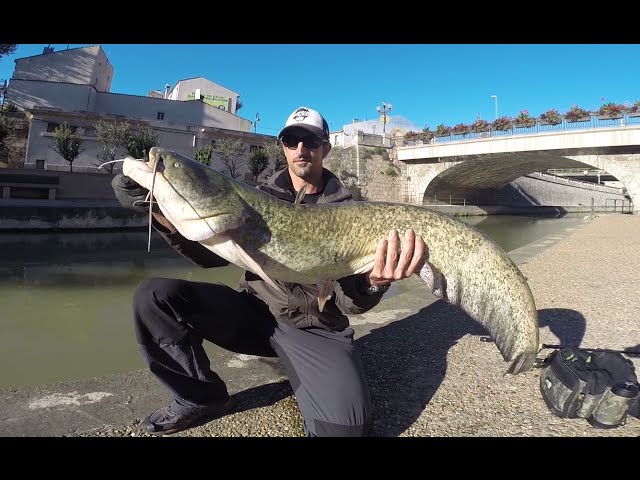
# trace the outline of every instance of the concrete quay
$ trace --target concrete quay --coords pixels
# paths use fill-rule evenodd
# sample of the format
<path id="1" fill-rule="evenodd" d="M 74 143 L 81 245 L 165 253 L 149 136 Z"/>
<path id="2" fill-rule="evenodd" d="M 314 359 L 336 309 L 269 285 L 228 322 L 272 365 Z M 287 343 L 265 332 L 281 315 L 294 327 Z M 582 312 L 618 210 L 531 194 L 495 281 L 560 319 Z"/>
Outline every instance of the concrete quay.
<path id="1" fill-rule="evenodd" d="M 560 419 L 547 409 L 539 392 L 539 368 L 516 376 L 503 376 L 508 366 L 493 344 L 479 341 L 487 333 L 464 313 L 426 293 L 421 281 L 411 278 L 405 293 L 389 297 L 369 313 L 351 317 L 372 392 L 374 424 L 372 437 L 640 437 L 640 420 L 630 416 L 624 426 L 607 430 L 596 429 L 581 419 Z M 541 342 L 596 348 L 623 349 L 640 345 L 640 298 L 636 281 L 640 263 L 640 215 L 608 214 L 591 219 L 586 217 L 580 226 L 547 237 L 509 253 L 528 279 L 539 313 Z M 0 390 L 0 437 L 127 437 L 150 436 L 139 429 L 141 418 L 170 400 L 145 369 L 124 374 L 50 385 Z M 231 353 L 215 348 L 209 349 L 213 365 L 238 401 L 238 407 L 229 415 L 170 437 L 294 437 L 302 435 L 301 419 L 280 361 Z M 630 357 L 640 377 L 640 357 Z"/>

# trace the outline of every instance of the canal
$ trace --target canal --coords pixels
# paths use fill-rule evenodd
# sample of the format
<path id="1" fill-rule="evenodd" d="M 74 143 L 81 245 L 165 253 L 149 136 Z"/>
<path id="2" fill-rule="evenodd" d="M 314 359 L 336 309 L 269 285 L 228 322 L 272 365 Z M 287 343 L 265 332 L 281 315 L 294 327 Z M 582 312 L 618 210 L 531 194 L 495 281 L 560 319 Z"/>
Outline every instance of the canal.
<path id="1" fill-rule="evenodd" d="M 143 279 L 152 276 L 161 276 L 223 283 L 236 287 L 243 270 L 234 266 L 212 269 L 204 269 L 191 264 L 167 246 L 161 238 L 152 236 L 151 251 L 147 253 L 147 233 L 143 231 L 93 232 L 58 233 L 0 233 L 0 387 L 14 387 L 87 378 L 145 368 L 138 354 L 132 324 L 131 301 L 134 288 Z M 505 250 L 510 251 L 546 236 L 582 224 L 584 214 L 554 218 L 500 215 L 463 218 L 501 245 Z M 402 289 L 401 282 L 386 294 L 398 293 Z"/>

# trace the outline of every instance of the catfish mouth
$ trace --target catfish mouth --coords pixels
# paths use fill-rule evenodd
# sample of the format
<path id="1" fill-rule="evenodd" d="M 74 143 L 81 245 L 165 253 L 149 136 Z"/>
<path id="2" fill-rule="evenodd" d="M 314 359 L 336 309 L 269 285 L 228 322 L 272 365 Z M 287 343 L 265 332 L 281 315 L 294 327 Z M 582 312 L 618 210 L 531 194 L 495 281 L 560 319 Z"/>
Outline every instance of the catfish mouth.
<path id="1" fill-rule="evenodd" d="M 160 173 L 164 172 L 166 168 L 164 158 L 162 154 L 158 154 L 154 155 L 149 155 L 149 160 L 145 163 L 151 172 Z"/>
<path id="2" fill-rule="evenodd" d="M 199 222 L 218 215 L 204 215 L 197 211 L 189 197 L 193 195 L 185 196 L 185 192 L 175 186 L 183 184 L 179 180 L 180 176 L 172 180 L 171 173 L 179 170 L 185 168 L 185 164 L 178 159 L 172 157 L 161 151 L 157 153 L 153 152 L 149 155 L 149 159 L 144 165 L 151 175 L 151 183 L 150 187 L 151 196 L 155 197 L 154 202 L 161 206 L 161 209 L 170 220 L 174 222 Z M 156 195 L 160 190 L 164 195 Z"/>

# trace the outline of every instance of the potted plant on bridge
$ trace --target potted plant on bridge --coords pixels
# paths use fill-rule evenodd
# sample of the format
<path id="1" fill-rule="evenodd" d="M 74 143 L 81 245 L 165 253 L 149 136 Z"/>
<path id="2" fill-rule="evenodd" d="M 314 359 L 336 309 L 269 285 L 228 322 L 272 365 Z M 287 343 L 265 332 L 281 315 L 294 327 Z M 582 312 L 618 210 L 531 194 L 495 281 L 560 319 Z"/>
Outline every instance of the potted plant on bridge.
<path id="1" fill-rule="evenodd" d="M 627 106 L 626 111 L 627 115 L 630 117 L 639 117 L 640 115 L 640 100 L 636 100 L 631 106 Z"/>
<path id="2" fill-rule="evenodd" d="M 507 131 L 512 129 L 513 127 L 513 121 L 510 117 L 506 116 L 502 116 L 498 118 L 492 123 L 492 125 L 494 130 L 499 131 Z"/>
<path id="3" fill-rule="evenodd" d="M 528 110 L 524 109 L 519 112 L 519 113 L 514 119 L 514 127 L 527 128 L 535 126 L 536 122 L 535 118 L 529 114 Z"/>
<path id="4" fill-rule="evenodd" d="M 564 115 L 566 121 L 570 123 L 591 121 L 591 117 L 590 112 L 582 108 L 577 105 L 573 105 Z"/>
<path id="5" fill-rule="evenodd" d="M 450 126 L 446 126 L 443 124 L 441 124 L 436 127 L 435 136 L 438 137 L 442 137 L 450 135 L 451 133 L 452 128 Z"/>
<path id="6" fill-rule="evenodd" d="M 609 102 L 602 105 L 597 112 L 597 117 L 602 120 L 613 119 L 618 119 L 622 118 L 627 108 L 623 105 L 612 102 Z"/>
<path id="7" fill-rule="evenodd" d="M 423 128 L 422 133 L 422 137 L 425 142 L 430 143 L 434 136 L 434 132 L 431 131 L 429 126 L 425 125 Z"/>
<path id="8" fill-rule="evenodd" d="M 472 132 L 479 133 L 485 132 L 489 131 L 491 126 L 489 122 L 483 119 L 477 118 L 473 124 L 471 124 L 470 129 Z"/>
<path id="9" fill-rule="evenodd" d="M 452 129 L 451 132 L 452 134 L 461 135 L 465 135 L 469 133 L 470 131 L 470 126 L 466 124 L 461 123 L 457 123 Z"/>
<path id="10" fill-rule="evenodd" d="M 545 112 L 540 115 L 540 121 L 541 125 L 557 125 L 562 122 L 562 118 L 557 109 L 551 108 Z"/>

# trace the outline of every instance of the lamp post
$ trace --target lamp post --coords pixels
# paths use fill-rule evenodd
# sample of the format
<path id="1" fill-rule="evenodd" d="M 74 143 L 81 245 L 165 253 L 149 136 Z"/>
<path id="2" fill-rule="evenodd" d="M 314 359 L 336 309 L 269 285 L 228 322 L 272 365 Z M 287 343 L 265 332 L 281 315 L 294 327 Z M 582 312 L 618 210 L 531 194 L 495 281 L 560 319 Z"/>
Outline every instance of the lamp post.
<path id="1" fill-rule="evenodd" d="M 383 101 L 382 103 L 382 107 L 378 106 L 377 108 L 377 112 L 383 115 L 383 137 L 385 136 L 386 130 L 387 116 L 388 112 L 392 110 L 392 105 L 387 103 Z"/>
<path id="2" fill-rule="evenodd" d="M 498 99 L 497 95 L 492 95 L 491 98 L 493 98 L 495 102 L 495 119 L 499 118 L 498 117 Z"/>

